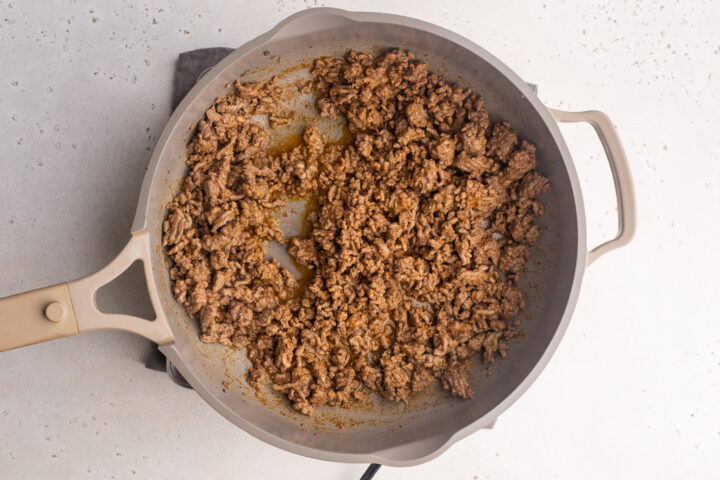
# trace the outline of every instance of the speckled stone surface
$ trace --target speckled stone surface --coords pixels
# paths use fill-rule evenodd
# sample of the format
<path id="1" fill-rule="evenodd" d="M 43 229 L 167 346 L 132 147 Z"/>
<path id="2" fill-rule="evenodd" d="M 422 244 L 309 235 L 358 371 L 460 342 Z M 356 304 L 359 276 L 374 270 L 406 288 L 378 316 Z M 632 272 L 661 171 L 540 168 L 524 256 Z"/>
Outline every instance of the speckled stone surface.
<path id="1" fill-rule="evenodd" d="M 717 2 L 586 2 L 370 1 L 354 0 L 316 4 L 417 16 L 465 35 L 501 58 L 523 78 L 540 85 L 540 96 L 548 106 L 571 109 L 597 108 L 606 111 L 618 126 L 632 164 L 639 201 L 640 232 L 632 246 L 601 259 L 588 271 L 573 321 L 557 353 L 539 380 L 498 422 L 494 430 L 475 433 L 429 464 L 409 469 L 382 469 L 376 478 L 508 479 L 513 478 L 714 478 L 720 470 L 720 297 L 717 208 L 720 204 L 719 128 L 720 6 Z M 174 62 L 180 52 L 204 47 L 240 45 L 314 2 L 177 1 L 173 2 L 27 1 L 0 2 L 0 254 L 0 297 L 90 274 L 105 265 L 126 243 L 150 150 L 169 116 Z M 273 479 L 359 478 L 365 466 L 334 464 L 294 456 L 259 442 L 221 418 L 192 391 L 177 387 L 165 376 L 142 366 L 147 341 L 121 332 L 96 332 L 0 354 L 0 478 L 228 478 Z M 595 244 L 613 233 L 617 219 L 609 172 L 599 143 L 587 125 L 562 126 L 576 163 L 586 200 L 590 242 Z M 100 298 L 104 308 L 147 314 L 147 303 L 138 302 L 137 270 Z"/>

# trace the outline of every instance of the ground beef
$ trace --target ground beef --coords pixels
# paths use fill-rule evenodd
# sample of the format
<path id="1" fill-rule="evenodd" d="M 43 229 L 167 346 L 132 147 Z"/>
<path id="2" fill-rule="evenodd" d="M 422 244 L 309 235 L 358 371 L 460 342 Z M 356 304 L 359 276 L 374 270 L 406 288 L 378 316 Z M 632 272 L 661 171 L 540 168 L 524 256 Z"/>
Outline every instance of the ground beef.
<path id="1" fill-rule="evenodd" d="M 262 84 L 235 83 L 235 89 L 208 109 L 187 149 L 189 170 L 179 193 L 169 205 L 163 240 L 173 264 L 170 271 L 175 297 L 200 324 L 202 340 L 245 349 L 252 364 L 248 377 L 254 385 L 266 379 L 301 412 L 310 416 L 317 405 L 350 406 L 375 391 L 391 401 L 409 402 L 413 393 L 426 389 L 436 380 L 455 397 L 472 398 L 467 369 L 475 351 L 486 364 L 506 355 L 508 340 L 518 335 L 511 320 L 524 306 L 524 294 L 515 286 L 540 232 L 533 219 L 544 211 L 537 196 L 550 188 L 547 180 L 535 171 L 535 146 L 519 139 L 508 122 L 491 123 L 481 98 L 468 89 L 447 83 L 407 52 L 391 51 L 378 57 L 352 50 L 342 58 L 322 57 L 314 61 L 311 80 L 300 90 L 315 93 L 320 116 L 345 116 L 353 140 L 345 146 L 326 144 L 314 125 L 306 128 L 300 145 L 284 153 L 267 153 L 267 130 L 254 120 L 263 115 L 278 124 L 283 117 L 273 110 L 282 93 L 275 80 Z M 307 234 L 284 239 L 273 214 L 289 198 L 309 198 L 315 206 L 307 216 Z M 294 261 L 309 273 L 299 280 L 275 260 L 264 257 L 270 240 L 286 244 Z"/>

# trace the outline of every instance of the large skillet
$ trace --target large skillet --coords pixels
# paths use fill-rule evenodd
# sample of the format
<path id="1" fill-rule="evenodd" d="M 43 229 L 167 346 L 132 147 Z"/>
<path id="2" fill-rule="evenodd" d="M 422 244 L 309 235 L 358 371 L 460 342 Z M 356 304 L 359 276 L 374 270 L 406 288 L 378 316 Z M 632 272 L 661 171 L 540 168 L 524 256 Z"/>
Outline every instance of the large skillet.
<path id="1" fill-rule="evenodd" d="M 546 108 L 528 86 L 504 64 L 471 41 L 435 25 L 396 15 L 350 12 L 320 7 L 292 15 L 265 34 L 237 49 L 201 79 L 174 111 L 155 148 L 144 179 L 130 242 L 108 266 L 90 277 L 0 299 L 0 351 L 96 329 L 122 329 L 152 339 L 200 395 L 223 416 L 256 437 L 282 449 L 311 457 L 342 462 L 379 463 L 400 466 L 422 463 L 440 454 L 456 441 L 493 423 L 535 380 L 555 350 L 571 318 L 585 268 L 599 256 L 630 241 L 635 229 L 635 203 L 629 168 L 618 136 L 608 117 L 599 112 L 563 112 Z M 319 409 L 313 420 L 292 411 L 278 396 L 254 394 L 242 379 L 248 362 L 242 353 L 199 342 L 196 322 L 191 320 L 171 294 L 165 255 L 161 246 L 161 226 L 169 203 L 186 168 L 183 155 L 191 133 L 188 126 L 198 121 L 215 98 L 226 93 L 225 85 L 244 73 L 247 81 L 261 81 L 299 62 L 324 54 L 338 55 L 352 48 L 365 51 L 379 47 L 398 47 L 411 50 L 444 78 L 473 88 L 483 96 L 491 117 L 509 120 L 522 137 L 537 145 L 538 170 L 550 179 L 553 188 L 544 198 L 547 213 L 539 221 L 544 230 L 525 279 L 532 284 L 522 328 L 526 336 L 511 345 L 509 357 L 490 369 L 475 365 L 471 377 L 474 399 L 463 401 L 437 391 L 422 395 L 408 407 L 378 401 L 375 408 L 362 410 Z M 595 128 L 605 149 L 614 178 L 619 214 L 619 231 L 615 238 L 587 252 L 582 194 L 574 166 L 556 122 L 588 122 Z M 156 319 L 149 321 L 131 316 L 100 313 L 94 299 L 97 289 L 117 277 L 136 260 L 142 260 Z M 231 379 L 234 385 L 226 390 L 221 382 Z"/>

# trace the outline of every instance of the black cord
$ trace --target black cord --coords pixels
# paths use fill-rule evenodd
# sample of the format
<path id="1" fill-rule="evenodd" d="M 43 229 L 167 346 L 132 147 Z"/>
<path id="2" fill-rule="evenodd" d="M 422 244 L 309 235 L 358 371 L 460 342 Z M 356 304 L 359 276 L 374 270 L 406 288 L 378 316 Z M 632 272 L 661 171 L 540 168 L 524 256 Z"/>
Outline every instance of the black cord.
<path id="1" fill-rule="evenodd" d="M 369 466 L 361 477 L 360 480 L 371 480 L 375 475 L 381 466 L 380 464 L 374 464 L 374 463 L 369 465 Z"/>

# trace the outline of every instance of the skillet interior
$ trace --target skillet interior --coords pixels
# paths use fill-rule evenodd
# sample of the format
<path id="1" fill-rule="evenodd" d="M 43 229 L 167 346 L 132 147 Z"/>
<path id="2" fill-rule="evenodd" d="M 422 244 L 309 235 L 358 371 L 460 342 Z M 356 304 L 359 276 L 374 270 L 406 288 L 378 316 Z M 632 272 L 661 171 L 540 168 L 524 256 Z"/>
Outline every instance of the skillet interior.
<path id="1" fill-rule="evenodd" d="M 584 227 L 582 213 L 575 208 L 579 195 L 571 161 L 559 136 L 549 128 L 529 94 L 491 64 L 493 57 L 483 58 L 464 46 L 439 34 L 391 21 L 352 21 L 329 12 L 297 19 L 298 23 L 232 54 L 231 58 L 209 73 L 178 108 L 157 146 L 153 158 L 158 162 L 149 183 L 146 179 L 147 205 L 138 206 L 151 239 L 153 279 L 176 343 L 163 349 L 199 393 L 224 416 L 250 433 L 283 448 L 316 457 L 344 461 L 366 461 L 376 457 L 393 464 L 417 463 L 419 458 L 440 449 L 455 433 L 490 425 L 516 389 L 524 382 L 566 323 L 579 283 L 580 262 L 584 257 Z M 166 214 L 165 206 L 173 197 L 185 172 L 184 151 L 192 132 L 188 127 L 198 121 L 216 97 L 226 93 L 225 84 L 242 75 L 245 81 L 263 81 L 303 61 L 322 55 L 340 55 L 349 49 L 372 51 L 393 47 L 408 49 L 445 79 L 469 87 L 484 97 L 491 119 L 507 119 L 521 136 L 537 146 L 538 170 L 550 179 L 552 190 L 544 196 L 546 215 L 538 220 L 543 232 L 522 286 L 528 297 L 522 325 L 525 337 L 510 344 L 509 357 L 488 368 L 476 364 L 472 369 L 471 384 L 476 396 L 465 402 L 437 390 L 419 395 L 408 407 L 379 400 L 375 408 L 356 410 L 319 408 L 312 419 L 299 414 L 276 394 L 255 395 L 242 378 L 249 364 L 243 354 L 220 345 L 203 344 L 199 339 L 197 322 L 190 319 L 172 296 L 165 255 L 161 246 L 161 226 Z M 225 393 L 221 381 L 233 379 L 234 385 Z"/>

